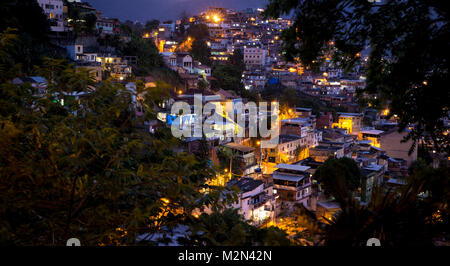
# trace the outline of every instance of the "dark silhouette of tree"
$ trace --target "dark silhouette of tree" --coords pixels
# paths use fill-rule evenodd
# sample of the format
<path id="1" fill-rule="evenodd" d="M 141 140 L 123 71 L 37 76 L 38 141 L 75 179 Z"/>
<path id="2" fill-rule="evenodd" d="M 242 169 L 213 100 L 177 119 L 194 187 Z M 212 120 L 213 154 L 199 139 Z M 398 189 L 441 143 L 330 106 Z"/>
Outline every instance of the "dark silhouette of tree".
<path id="1" fill-rule="evenodd" d="M 195 25 L 190 25 L 190 26 L 187 31 L 188 36 L 197 40 L 204 40 L 208 38 L 209 37 L 209 33 L 208 28 L 205 24 L 193 24 Z"/>
<path id="2" fill-rule="evenodd" d="M 234 66 L 230 64 L 219 64 L 214 67 L 212 71 L 212 76 L 218 80 L 216 81 L 212 81 L 212 88 L 221 88 L 225 90 L 229 90 L 234 91 L 239 94 L 243 89 L 243 85 L 241 81 L 242 77 L 242 71 Z"/>
<path id="3" fill-rule="evenodd" d="M 208 65 L 212 64 L 211 63 L 210 57 L 211 55 L 211 50 L 208 46 L 204 40 L 199 39 L 195 39 L 192 44 L 191 48 L 190 53 L 195 60 L 197 60 L 203 64 Z"/>
<path id="4" fill-rule="evenodd" d="M 197 219 L 193 219 L 190 226 L 190 233 L 188 237 L 180 239 L 181 244 L 199 246 L 283 246 L 287 246 L 291 244 L 285 232 L 275 227 L 261 228 L 249 225 L 237 211 L 236 209 L 226 209 L 222 211 L 215 211 L 210 214 L 203 214 Z"/>
<path id="5" fill-rule="evenodd" d="M 341 158 L 330 158 L 325 161 L 324 164 L 319 167 L 314 174 L 313 178 L 319 182 L 326 195 L 332 196 L 338 200 L 342 199 L 351 198 L 353 194 L 352 194 L 361 184 L 361 178 L 362 178 L 359 167 L 353 159 L 345 157 Z M 336 190 L 337 187 L 341 188 L 341 190 Z M 336 193 L 341 193 L 337 196 Z"/>
<path id="6" fill-rule="evenodd" d="M 158 29 L 158 27 L 160 23 L 160 21 L 155 19 L 151 20 L 150 20 L 146 22 L 145 27 L 145 31 L 149 33 L 157 29 Z"/>
<path id="7" fill-rule="evenodd" d="M 47 93 L 43 96 L 36 96 L 36 89 L 28 84 L 17 86 L 8 82 L 0 83 L 0 176 L 0 200 L 2 204 L 0 211 L 0 243 L 12 245 L 64 245 L 68 238 L 75 236 L 87 245 L 115 245 L 134 244 L 139 235 L 157 232 L 163 232 L 180 223 L 191 215 L 193 209 L 202 208 L 207 200 L 208 204 L 213 204 L 211 199 L 205 199 L 200 190 L 213 172 L 206 162 L 198 162 L 193 155 L 173 153 L 173 147 L 179 142 L 170 135 L 170 128 L 151 135 L 134 127 L 136 123 L 131 94 L 122 84 L 104 82 L 94 90 L 87 89 L 94 84 L 88 70 L 75 70 L 61 60 L 46 59 L 43 65 L 36 67 L 35 74 L 45 77 L 48 82 Z M 148 91 L 145 96 L 144 112 L 155 112 L 153 108 L 158 92 Z M 85 93 L 77 99 L 72 97 L 68 93 Z"/>

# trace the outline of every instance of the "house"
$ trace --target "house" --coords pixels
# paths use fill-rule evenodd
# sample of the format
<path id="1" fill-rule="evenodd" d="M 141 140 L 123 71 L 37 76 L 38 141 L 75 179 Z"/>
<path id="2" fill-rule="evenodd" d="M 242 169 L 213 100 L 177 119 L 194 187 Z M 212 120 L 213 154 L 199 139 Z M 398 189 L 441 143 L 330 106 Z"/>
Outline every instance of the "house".
<path id="1" fill-rule="evenodd" d="M 239 179 L 232 179 L 227 184 L 227 188 L 236 187 L 239 189 L 238 200 L 230 207 L 238 209 L 240 214 L 242 214 L 245 220 L 250 220 L 254 224 L 260 224 L 266 221 L 275 219 L 276 207 L 276 195 L 273 194 L 273 186 L 266 186 L 263 181 L 247 177 Z"/>
<path id="2" fill-rule="evenodd" d="M 96 20 L 96 28 L 99 33 L 103 36 L 108 34 L 110 35 L 121 32 L 120 31 L 120 23 L 117 19 L 113 19 L 101 18 Z"/>
<path id="3" fill-rule="evenodd" d="M 149 76 L 142 76 L 140 77 L 136 77 L 136 79 L 144 82 L 145 86 L 145 88 L 150 87 L 156 87 L 156 81 L 153 77 Z"/>
<path id="4" fill-rule="evenodd" d="M 89 71 L 91 75 L 91 76 L 97 83 L 102 81 L 103 77 L 103 70 L 100 64 L 87 62 L 78 62 L 80 63 L 76 63 L 75 68 L 77 71 L 81 68 L 83 68 Z"/>
<path id="5" fill-rule="evenodd" d="M 12 83 L 16 85 L 21 85 L 27 83 L 31 84 L 32 87 L 36 89 L 37 89 L 36 95 L 42 95 L 46 93 L 46 90 L 48 85 L 48 81 L 43 77 L 39 77 L 35 76 L 36 77 L 19 77 L 12 80 Z"/>
<path id="6" fill-rule="evenodd" d="M 310 157 L 319 162 L 325 162 L 329 157 L 340 158 L 344 157 L 344 149 L 343 147 L 329 146 L 320 145 L 313 148 L 310 148 L 309 151 Z"/>
<path id="7" fill-rule="evenodd" d="M 331 129 L 332 127 L 333 120 L 333 116 L 331 112 L 321 112 L 317 119 L 316 126 L 316 128 L 321 129 Z"/>
<path id="8" fill-rule="evenodd" d="M 187 71 L 189 73 L 193 73 L 193 60 L 191 56 L 187 53 L 176 53 L 176 62 L 175 60 L 176 66 L 177 66 L 181 67 Z M 171 64 L 173 64 L 172 57 L 170 59 Z"/>
<path id="9" fill-rule="evenodd" d="M 179 75 L 180 77 L 183 81 L 185 86 L 185 90 L 193 89 L 197 89 L 198 87 L 198 82 L 199 78 L 198 75 L 185 73 L 180 73 Z"/>
<path id="10" fill-rule="evenodd" d="M 254 152 L 255 148 L 246 146 L 232 142 L 224 145 L 223 146 L 228 149 L 230 149 L 235 155 L 236 153 L 236 157 L 240 164 L 239 167 L 242 175 L 247 175 L 255 172 L 255 171 L 258 167 L 258 166 Z M 239 173 L 234 173 L 237 174 Z"/>
<path id="11" fill-rule="evenodd" d="M 372 164 L 368 164 L 370 165 L 363 166 L 360 171 L 363 178 L 362 179 L 360 190 L 360 198 L 361 202 L 369 202 L 372 194 L 373 189 L 377 186 L 381 184 L 383 180 L 384 170 L 385 169 L 383 165 Z"/>
<path id="12" fill-rule="evenodd" d="M 309 156 L 307 143 L 306 138 L 302 138 L 296 135 L 279 135 L 279 142 L 277 146 L 273 148 L 269 148 L 265 150 L 267 157 L 267 161 L 271 163 L 293 163 L 299 160 L 305 159 Z"/>
<path id="13" fill-rule="evenodd" d="M 393 158 L 400 158 L 406 161 L 409 167 L 413 161 L 417 160 L 417 148 L 414 149 L 410 155 L 409 152 L 414 143 L 411 139 L 405 142 L 401 142 L 408 133 L 408 131 L 398 132 L 398 128 L 394 128 L 382 133 L 380 136 L 380 146 L 381 150 L 385 151 L 387 155 Z"/>
<path id="14" fill-rule="evenodd" d="M 103 55 L 99 54 L 98 56 L 97 54 L 97 62 L 101 64 L 103 71 L 107 71 L 110 73 L 111 77 L 117 80 L 118 81 L 122 81 L 131 76 L 132 72 L 132 67 L 128 65 L 128 62 L 121 57 L 116 56 L 108 54 Z"/>
<path id="15" fill-rule="evenodd" d="M 334 201 L 318 201 L 317 204 L 316 217 L 320 217 L 321 219 L 325 219 L 329 220 L 332 219 L 335 214 L 341 210 L 340 207 L 339 203 L 338 203 Z"/>
<path id="16" fill-rule="evenodd" d="M 357 135 L 359 134 L 362 122 L 363 114 L 357 113 L 337 113 L 339 114 L 339 118 L 338 127 L 342 129 L 346 129 L 347 130 L 347 134 Z"/>
<path id="17" fill-rule="evenodd" d="M 38 4 L 43 10 L 50 22 L 51 27 L 51 31 L 57 32 L 61 32 L 65 31 L 64 22 L 64 4 L 63 0 L 37 0 Z"/>
<path id="18" fill-rule="evenodd" d="M 247 68 L 250 69 L 258 68 L 264 66 L 266 63 L 267 50 L 265 49 L 260 45 L 251 45 L 247 46 L 248 45 L 244 46 L 244 62 Z"/>
<path id="19" fill-rule="evenodd" d="M 385 132 L 381 130 L 372 129 L 368 130 L 361 130 L 359 134 L 358 135 L 358 139 L 361 140 L 369 140 L 372 146 L 380 148 L 380 138 L 383 132 Z"/>
<path id="20" fill-rule="evenodd" d="M 217 91 L 216 94 L 220 95 L 222 101 L 223 100 L 232 100 L 237 98 L 239 97 L 235 96 L 229 92 L 225 90 L 221 89 Z"/>
<path id="21" fill-rule="evenodd" d="M 307 118 L 311 117 L 312 113 L 312 109 L 310 108 L 295 108 L 295 114 L 298 116 L 296 117 Z"/>
<path id="22" fill-rule="evenodd" d="M 211 75 L 211 67 L 204 65 L 203 65 L 196 61 L 193 61 L 196 63 L 193 69 L 193 72 L 199 75 L 204 77 L 204 78 L 212 76 Z"/>
<path id="23" fill-rule="evenodd" d="M 310 167 L 296 164 L 279 164 L 274 167 L 278 169 L 272 173 L 273 184 L 277 194 L 279 195 L 279 199 L 285 203 L 281 206 L 291 206 L 295 203 L 299 203 L 303 204 L 307 208 L 314 208 L 316 203 L 312 191 L 312 179 L 311 175 L 308 171 Z"/>
<path id="24" fill-rule="evenodd" d="M 81 60 L 80 59 L 84 52 L 84 48 L 82 44 L 73 44 L 65 46 L 67 53 L 70 59 L 71 59 L 75 61 Z"/>

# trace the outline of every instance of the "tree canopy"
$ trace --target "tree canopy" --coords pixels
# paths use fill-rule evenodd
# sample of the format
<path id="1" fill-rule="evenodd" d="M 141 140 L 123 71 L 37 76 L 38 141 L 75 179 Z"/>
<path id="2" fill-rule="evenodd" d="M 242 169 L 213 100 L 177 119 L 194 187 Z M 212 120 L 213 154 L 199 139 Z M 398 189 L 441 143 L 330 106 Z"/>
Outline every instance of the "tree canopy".
<path id="1" fill-rule="evenodd" d="M 105 82 L 93 90 L 87 89 L 94 84 L 86 70 L 75 70 L 60 60 L 47 59 L 42 66 L 35 68 L 35 74 L 47 78 L 48 86 L 46 95 L 38 95 L 36 89 L 29 84 L 17 85 L 6 83 L 0 84 L 0 155 L 0 202 L 0 242 L 19 245 L 64 245 L 68 238 L 75 236 L 88 245 L 111 245 L 134 244 L 138 235 L 146 233 L 160 232 L 182 222 L 194 208 L 203 208 L 205 195 L 200 192 L 206 180 L 214 174 L 206 161 L 197 161 L 193 155 L 173 153 L 173 148 L 178 142 L 165 129 L 153 135 L 134 127 L 139 120 L 135 119 L 131 93 L 121 84 Z M 144 95 L 151 98 L 147 102 L 154 102 L 155 93 L 150 91 Z M 153 112 L 153 105 L 146 104 L 149 110 Z"/>
<path id="2" fill-rule="evenodd" d="M 204 40 L 199 39 L 195 39 L 192 44 L 191 48 L 190 53 L 195 60 L 197 60 L 203 64 L 208 65 L 212 64 L 211 63 L 210 57 L 211 55 L 211 50 L 208 46 Z"/>
<path id="3" fill-rule="evenodd" d="M 339 200 L 345 199 L 351 197 L 353 192 L 361 185 L 361 175 L 360 170 L 358 166 L 353 159 L 345 157 L 341 158 L 330 158 L 325 161 L 316 171 L 313 176 L 320 184 L 324 190 L 325 194 L 333 196 Z M 336 193 L 346 192 L 343 194 L 336 194 Z M 341 190 L 337 189 L 341 187 Z"/>

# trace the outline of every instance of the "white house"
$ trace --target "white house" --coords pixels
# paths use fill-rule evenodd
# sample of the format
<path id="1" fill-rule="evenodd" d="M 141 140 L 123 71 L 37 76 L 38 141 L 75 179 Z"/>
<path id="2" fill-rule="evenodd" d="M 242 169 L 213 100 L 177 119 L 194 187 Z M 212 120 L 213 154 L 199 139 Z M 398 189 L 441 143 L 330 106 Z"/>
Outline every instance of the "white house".
<path id="1" fill-rule="evenodd" d="M 37 1 L 39 5 L 43 10 L 46 15 L 51 22 L 51 30 L 56 32 L 60 32 L 64 31 L 64 19 L 63 10 L 64 4 L 62 0 L 37 0 Z"/>
<path id="2" fill-rule="evenodd" d="M 246 220 L 250 220 L 252 223 L 257 224 L 261 223 L 270 219 L 274 219 L 276 210 L 275 206 L 276 202 L 276 198 L 273 192 L 273 186 L 266 187 L 262 180 L 254 180 L 253 178 L 245 177 L 240 179 L 232 179 L 227 183 L 227 187 L 236 187 L 240 189 L 238 200 L 230 206 L 239 210 L 239 213 L 243 215 Z"/>

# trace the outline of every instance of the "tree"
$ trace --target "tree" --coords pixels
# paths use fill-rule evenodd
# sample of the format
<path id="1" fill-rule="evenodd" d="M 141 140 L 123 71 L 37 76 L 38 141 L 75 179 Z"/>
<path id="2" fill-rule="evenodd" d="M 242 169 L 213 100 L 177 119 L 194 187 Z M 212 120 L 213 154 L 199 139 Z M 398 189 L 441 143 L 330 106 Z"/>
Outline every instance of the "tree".
<path id="1" fill-rule="evenodd" d="M 87 245 L 114 245 L 135 244 L 139 235 L 163 231 L 179 224 L 191 215 L 193 209 L 212 203 L 200 190 L 213 172 L 206 162 L 199 162 L 191 155 L 173 153 L 173 146 L 178 144 L 167 129 L 157 132 L 154 136 L 136 129 L 131 93 L 121 84 L 105 82 L 92 91 L 86 89 L 93 84 L 88 72 L 84 70 L 75 70 L 63 62 L 49 59 L 34 72 L 48 79 L 47 95 L 36 97 L 36 89 L 28 84 L 17 86 L 7 82 L 0 84 L 0 173 L 0 240 L 1 244 L 28 245 L 64 245 L 68 238 L 75 236 Z M 72 93 L 83 93 L 79 98 L 73 99 Z M 154 93 L 149 92 L 146 97 L 155 97 Z"/>
<path id="2" fill-rule="evenodd" d="M 266 84 L 264 88 L 261 93 L 261 97 L 266 100 L 271 101 L 280 97 L 282 93 L 286 88 L 285 86 L 279 83 L 275 84 L 271 84 L 267 83 Z"/>
<path id="3" fill-rule="evenodd" d="M 362 50 L 369 46 L 370 54 L 367 63 L 367 87 L 360 92 L 360 96 L 374 96 L 369 99 L 381 108 L 390 100 L 390 115 L 399 115 L 401 130 L 415 124 L 408 137 L 416 141 L 422 138 L 434 145 L 434 150 L 450 152 L 450 137 L 447 133 L 441 118 L 446 117 L 449 108 L 450 96 L 445 85 L 449 83 L 448 64 L 450 57 L 448 42 L 450 35 L 448 10 L 441 1 L 412 0 L 404 1 L 359 1 L 355 0 L 311 1 L 293 1 L 271 0 L 266 9 L 265 15 L 276 17 L 295 11 L 295 20 L 292 26 L 283 33 L 284 49 L 289 60 L 299 56 L 302 63 L 308 66 L 319 65 L 332 43 L 336 49 L 333 55 L 335 61 L 340 62 L 346 69 L 350 69 L 359 61 Z"/>
<path id="4" fill-rule="evenodd" d="M 48 56 L 58 58 L 64 57 L 66 53 L 65 49 L 52 45 L 47 37 L 50 30 L 50 23 L 37 1 L 31 0 L 16 1 L 12 0 L 6 0 L 1 2 L 0 6 L 2 14 L 8 14 L 0 17 L 0 33 L 10 34 L 14 33 L 17 39 L 14 45 L 14 49 L 10 50 L 8 54 L 10 66 L 15 66 L 24 72 L 29 73 L 35 64 L 40 64 L 43 57 Z"/>
<path id="5" fill-rule="evenodd" d="M 313 178 L 319 182 L 323 189 L 326 195 L 332 196 L 339 201 L 352 197 L 352 193 L 361 185 L 361 175 L 360 170 L 358 166 L 353 159 L 344 157 L 342 158 L 330 158 L 325 161 L 324 164 L 319 167 L 314 174 Z M 343 189 L 338 191 L 336 189 L 338 187 Z"/>
<path id="6" fill-rule="evenodd" d="M 250 246 L 286 246 L 290 245 L 290 241 L 284 231 L 274 227 L 264 228 L 259 228 L 248 224 L 238 212 L 236 209 L 226 209 L 221 212 L 217 210 L 210 214 L 203 214 L 197 219 L 192 220 L 190 227 L 190 233 L 187 238 L 180 239 L 181 244 L 199 246 Z"/>
<path id="7" fill-rule="evenodd" d="M 155 68 L 159 68 L 164 66 L 164 62 L 157 49 L 154 43 L 151 39 L 141 39 L 140 35 L 136 35 L 131 38 L 131 41 L 127 43 L 122 52 L 122 54 L 127 55 L 137 56 L 137 65 L 133 67 L 133 73 L 137 76 L 144 76 L 149 75 L 150 71 Z"/>
<path id="8" fill-rule="evenodd" d="M 211 63 L 210 57 L 211 55 L 211 50 L 208 46 L 204 40 L 199 39 L 195 39 L 192 44 L 191 48 L 190 53 L 195 60 L 197 60 L 201 63 L 206 65 L 210 65 Z"/>
<path id="9" fill-rule="evenodd" d="M 76 4 L 72 3 L 68 3 L 68 18 L 70 22 L 69 24 L 73 29 L 75 36 L 77 36 L 81 34 L 91 34 L 95 33 L 96 29 L 96 24 L 97 18 L 96 14 L 92 13 L 83 13 L 81 9 Z"/>
<path id="10" fill-rule="evenodd" d="M 245 69 L 244 56 L 243 57 L 242 49 L 236 49 L 230 58 L 230 64 L 234 66 L 240 70 L 242 73 Z"/>
<path id="11" fill-rule="evenodd" d="M 285 89 L 284 89 L 279 99 L 281 104 L 284 104 L 290 107 L 292 107 L 296 105 L 296 101 L 298 97 L 298 94 L 296 90 L 292 88 L 287 88 Z"/>
<path id="12" fill-rule="evenodd" d="M 145 31 L 147 32 L 151 32 L 157 29 L 158 29 L 158 27 L 160 23 L 160 21 L 155 19 L 151 20 L 150 20 L 146 22 L 145 27 Z"/>
<path id="13" fill-rule="evenodd" d="M 205 92 L 208 88 L 209 85 L 207 81 L 203 79 L 200 79 L 198 82 L 198 89 L 202 91 L 203 92 Z"/>
<path id="14" fill-rule="evenodd" d="M 243 85 L 241 81 L 242 77 L 242 71 L 230 64 L 219 64 L 214 67 L 212 72 L 212 76 L 218 80 L 212 82 L 212 87 L 217 89 L 221 88 L 225 90 L 229 90 L 234 91 L 239 94 L 243 89 Z"/>
<path id="15" fill-rule="evenodd" d="M 207 25 L 203 24 L 194 24 L 189 27 L 187 31 L 189 37 L 200 40 L 204 40 L 208 38 L 209 36 L 209 31 Z"/>

